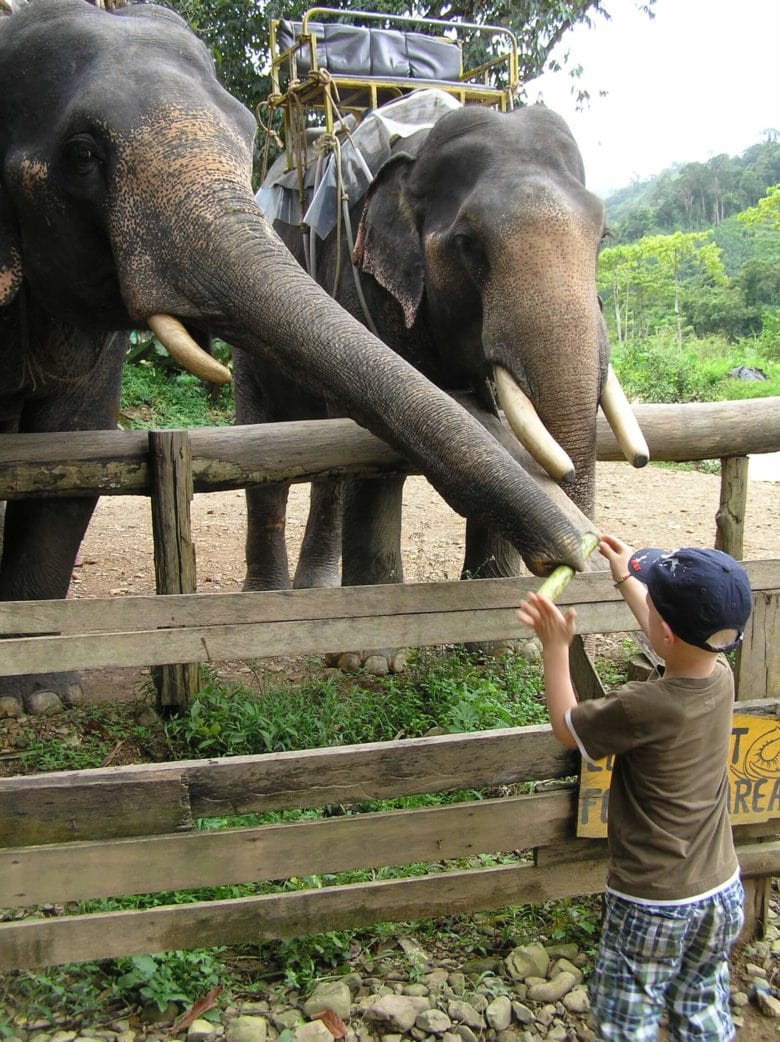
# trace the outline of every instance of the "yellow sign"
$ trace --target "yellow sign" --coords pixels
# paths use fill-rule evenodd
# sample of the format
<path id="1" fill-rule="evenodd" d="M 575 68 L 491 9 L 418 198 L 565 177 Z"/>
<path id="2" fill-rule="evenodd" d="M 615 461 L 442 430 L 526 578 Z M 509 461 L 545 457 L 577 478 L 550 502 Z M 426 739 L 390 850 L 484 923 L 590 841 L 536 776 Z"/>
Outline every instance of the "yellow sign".
<path id="1" fill-rule="evenodd" d="M 780 818 L 780 721 L 773 718 L 734 715 L 733 719 L 729 763 L 729 811 L 733 824 L 744 824 Z M 577 835 L 581 837 L 606 838 L 609 791 L 613 757 L 607 757 L 592 764 L 582 760 L 578 804 Z"/>

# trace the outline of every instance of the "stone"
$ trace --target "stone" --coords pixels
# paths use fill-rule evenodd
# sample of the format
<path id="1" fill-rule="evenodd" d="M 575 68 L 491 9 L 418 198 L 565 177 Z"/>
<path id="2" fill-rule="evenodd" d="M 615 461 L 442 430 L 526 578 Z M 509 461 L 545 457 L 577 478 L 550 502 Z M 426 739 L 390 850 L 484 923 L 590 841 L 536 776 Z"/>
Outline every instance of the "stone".
<path id="1" fill-rule="evenodd" d="M 0 719 L 13 718 L 20 717 L 24 712 L 24 708 L 20 700 L 12 696 L 4 696 L 0 698 Z"/>
<path id="2" fill-rule="evenodd" d="M 559 943 L 544 946 L 550 960 L 564 959 L 573 960 L 580 954 L 576 944 L 572 943 Z"/>
<path id="3" fill-rule="evenodd" d="M 541 984 L 535 984 L 528 989 L 528 998 L 532 1001 L 551 1003 L 557 1002 L 573 988 L 578 982 L 574 974 L 563 971 L 553 978 Z"/>
<path id="4" fill-rule="evenodd" d="M 385 1024 L 403 1033 L 407 1031 L 413 1026 L 420 1011 L 416 1006 L 412 997 L 393 995 L 386 995 L 380 997 L 366 1008 L 364 1015 L 367 1020 L 381 1024 Z"/>
<path id="5" fill-rule="evenodd" d="M 324 1022 L 320 1020 L 315 1020 L 299 1025 L 295 1030 L 293 1036 L 294 1042 L 333 1042 L 333 1036 Z"/>
<path id="6" fill-rule="evenodd" d="M 531 1024 L 535 1020 L 535 1016 L 532 1010 L 522 1003 L 515 1000 L 512 1004 L 512 1009 L 516 1020 L 522 1024 Z"/>
<path id="7" fill-rule="evenodd" d="M 403 986 L 402 994 L 412 997 L 427 997 L 429 994 L 429 989 L 425 984 L 419 983 L 412 983 Z"/>
<path id="8" fill-rule="evenodd" d="M 550 1042 L 565 1042 L 569 1037 L 568 1030 L 564 1024 L 553 1024 L 550 1028 L 544 1038 Z"/>
<path id="9" fill-rule="evenodd" d="M 226 1029 L 226 1042 L 266 1042 L 268 1025 L 266 1019 L 262 1017 L 242 1014 L 231 1020 Z"/>
<path id="10" fill-rule="evenodd" d="M 764 991 L 756 990 L 756 1000 L 760 1010 L 765 1016 L 773 1018 L 780 1018 L 780 1000 L 770 993 Z"/>
<path id="11" fill-rule="evenodd" d="M 464 992 L 466 987 L 466 982 L 465 975 L 461 972 L 453 972 L 448 975 L 447 980 L 448 985 L 452 988 L 454 993 L 461 996 Z"/>
<path id="12" fill-rule="evenodd" d="M 736 1008 L 741 1008 L 748 1005 L 749 1001 L 749 996 L 744 991 L 736 990 L 730 996 L 730 1004 Z"/>
<path id="13" fill-rule="evenodd" d="M 574 976 L 577 984 L 582 983 L 584 976 L 580 968 L 574 965 L 568 958 L 562 957 L 555 962 L 549 972 L 549 977 L 552 978 L 562 972 L 569 972 Z"/>
<path id="14" fill-rule="evenodd" d="M 314 1014 L 328 1009 L 345 1021 L 349 1019 L 351 1008 L 352 996 L 348 984 L 342 980 L 320 982 L 316 985 L 308 999 L 303 1004 L 304 1017 L 311 1018 Z"/>
<path id="15" fill-rule="evenodd" d="M 501 960 L 496 957 L 483 957 L 469 960 L 462 965 L 461 970 L 466 976 L 473 977 L 478 977 L 487 974 L 497 974 L 500 970 Z"/>
<path id="16" fill-rule="evenodd" d="M 303 1015 L 301 1011 L 297 1009 L 288 1009 L 280 1012 L 271 1014 L 271 1019 L 274 1026 L 280 1031 L 288 1030 L 293 1031 L 303 1022 Z"/>
<path id="17" fill-rule="evenodd" d="M 73 1030 L 68 1031 L 64 1030 L 56 1030 L 50 1037 L 50 1042 L 72 1042 L 77 1036 L 77 1032 Z"/>
<path id="18" fill-rule="evenodd" d="M 449 974 L 446 969 L 438 968 L 423 976 L 423 981 L 429 989 L 429 993 L 434 994 L 440 992 L 447 983 Z"/>
<path id="19" fill-rule="evenodd" d="M 472 1004 L 463 1000 L 455 999 L 451 999 L 447 1006 L 447 1011 L 452 1021 L 458 1024 L 464 1024 L 470 1028 L 476 1030 L 483 1030 L 485 1026 L 484 1020 L 481 1014 L 476 1010 Z"/>
<path id="20" fill-rule="evenodd" d="M 587 1012 L 590 1008 L 590 1003 L 587 989 L 583 986 L 576 986 L 573 990 L 563 997 L 561 1001 L 565 1009 L 569 1012 L 579 1014 Z"/>
<path id="21" fill-rule="evenodd" d="M 418 1028 L 427 1033 L 435 1035 L 443 1035 L 452 1028 L 452 1022 L 450 1018 L 444 1011 L 433 1008 L 420 1012 L 417 1017 L 415 1023 Z"/>
<path id="22" fill-rule="evenodd" d="M 485 1018 L 489 1026 L 498 1032 L 504 1031 L 508 1028 L 511 1022 L 512 1012 L 512 1004 L 509 998 L 503 994 L 495 998 L 490 1002 L 485 1011 Z"/>
<path id="23" fill-rule="evenodd" d="M 187 1031 L 187 1042 L 202 1042 L 202 1040 L 213 1039 L 217 1034 L 220 1029 L 220 1026 L 202 1018 L 199 1018 L 192 1022 Z"/>
<path id="24" fill-rule="evenodd" d="M 517 946 L 504 958 L 507 971 L 514 980 L 523 981 L 529 976 L 546 977 L 549 961 L 549 957 L 544 947 L 537 943 Z"/>
<path id="25" fill-rule="evenodd" d="M 454 1029 L 455 1034 L 461 1042 L 477 1042 L 477 1037 L 470 1027 L 465 1024 L 458 1024 Z"/>
<path id="26" fill-rule="evenodd" d="M 430 955 L 424 950 L 420 944 L 411 938 L 403 937 L 398 939 L 398 943 L 414 967 L 419 970 L 424 972 L 429 971 L 432 967 L 432 960 Z"/>

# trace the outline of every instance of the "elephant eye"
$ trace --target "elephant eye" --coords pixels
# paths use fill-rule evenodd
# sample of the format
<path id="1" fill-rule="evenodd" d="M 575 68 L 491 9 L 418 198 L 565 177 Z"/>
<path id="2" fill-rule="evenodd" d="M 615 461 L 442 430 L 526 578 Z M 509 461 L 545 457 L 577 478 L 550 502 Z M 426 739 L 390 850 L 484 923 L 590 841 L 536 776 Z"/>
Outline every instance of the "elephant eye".
<path id="1" fill-rule="evenodd" d="M 65 146 L 64 152 L 66 161 L 71 171 L 78 175 L 85 175 L 91 173 L 97 165 L 102 163 L 102 158 L 94 141 L 88 137 L 78 137 L 70 140 Z"/>

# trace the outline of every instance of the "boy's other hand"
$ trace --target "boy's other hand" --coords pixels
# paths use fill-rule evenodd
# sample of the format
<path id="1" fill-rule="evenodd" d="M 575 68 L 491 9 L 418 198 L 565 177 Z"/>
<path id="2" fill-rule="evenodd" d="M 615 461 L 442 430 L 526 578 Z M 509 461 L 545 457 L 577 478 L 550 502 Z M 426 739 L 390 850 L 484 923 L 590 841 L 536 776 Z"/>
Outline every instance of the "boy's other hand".
<path id="1" fill-rule="evenodd" d="M 565 615 L 547 598 L 531 591 L 515 613 L 518 621 L 533 629 L 541 641 L 544 648 L 548 650 L 556 646 L 569 646 L 576 631 L 576 611 L 570 608 Z"/>
<path id="2" fill-rule="evenodd" d="M 614 536 L 603 534 L 600 539 L 598 547 L 600 555 L 608 561 L 612 577 L 616 583 L 628 574 L 628 562 L 633 552 L 632 548 Z"/>

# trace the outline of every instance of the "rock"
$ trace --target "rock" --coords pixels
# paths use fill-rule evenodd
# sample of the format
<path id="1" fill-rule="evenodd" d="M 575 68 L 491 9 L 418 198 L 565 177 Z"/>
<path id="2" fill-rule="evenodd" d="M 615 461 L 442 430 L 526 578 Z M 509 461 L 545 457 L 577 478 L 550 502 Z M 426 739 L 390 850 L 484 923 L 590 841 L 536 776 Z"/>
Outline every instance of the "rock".
<path id="1" fill-rule="evenodd" d="M 272 1023 L 277 1030 L 282 1031 L 286 1030 L 295 1031 L 303 1022 L 303 1015 L 301 1011 L 297 1009 L 288 1009 L 280 1012 L 270 1014 Z"/>
<path id="2" fill-rule="evenodd" d="M 559 944 L 545 945 L 545 949 L 550 960 L 564 959 L 573 960 L 580 954 L 576 945 L 572 943 L 557 943 Z"/>
<path id="3" fill-rule="evenodd" d="M 27 712 L 31 715 L 37 716 L 64 713 L 64 707 L 60 697 L 53 691 L 43 690 L 41 691 L 35 691 L 26 696 L 26 704 Z"/>
<path id="4" fill-rule="evenodd" d="M 457 1038 L 462 1042 L 477 1042 L 477 1037 L 470 1027 L 465 1024 L 459 1024 L 454 1028 L 454 1032 Z"/>
<path id="5" fill-rule="evenodd" d="M 495 998 L 490 1002 L 485 1011 L 485 1018 L 489 1026 L 498 1032 L 506 1030 L 509 1026 L 511 1022 L 512 1010 L 512 1005 L 510 1000 L 507 996 L 501 995 Z"/>
<path id="6" fill-rule="evenodd" d="M 425 971 L 429 971 L 432 966 L 432 961 L 430 955 L 424 950 L 420 944 L 411 938 L 402 937 L 398 939 L 399 945 L 407 956 L 412 965 L 418 970 Z"/>
<path id="7" fill-rule="evenodd" d="M 535 1018 L 534 1013 L 526 1006 L 522 1003 L 516 1001 L 512 1003 L 512 1008 L 515 1018 L 522 1024 L 532 1024 Z"/>
<path id="8" fill-rule="evenodd" d="M 562 972 L 566 972 L 571 973 L 574 977 L 577 985 L 583 982 L 584 976 L 581 970 L 566 958 L 559 958 L 553 965 L 548 973 L 551 979 Z"/>
<path id="9" fill-rule="evenodd" d="M 443 1035 L 452 1029 L 452 1022 L 449 1016 L 443 1011 L 432 1008 L 419 1013 L 415 1021 L 416 1027 L 427 1033 L 435 1035 Z"/>
<path id="10" fill-rule="evenodd" d="M 332 1011 L 343 1021 L 348 1020 L 350 1015 L 352 996 L 348 985 L 342 980 L 322 982 L 316 985 L 310 996 L 303 1005 L 303 1012 L 305 1017 L 310 1018 L 316 1013 L 326 1010 Z"/>
<path id="11" fill-rule="evenodd" d="M 15 718 L 24 715 L 24 708 L 20 700 L 12 696 L 4 696 L 0 698 L 0 719 Z"/>
<path id="12" fill-rule="evenodd" d="M 587 1012 L 590 1008 L 590 1003 L 588 993 L 585 987 L 580 985 L 576 987 L 562 998 L 561 1003 L 568 1012 L 579 1014 Z"/>
<path id="13" fill-rule="evenodd" d="M 759 1008 L 764 1015 L 775 1019 L 780 1017 L 780 1000 L 767 991 L 756 990 L 756 1000 Z"/>
<path id="14" fill-rule="evenodd" d="M 420 1011 L 415 1004 L 412 997 L 393 995 L 386 995 L 379 998 L 366 1009 L 364 1015 L 368 1021 L 386 1024 L 403 1033 L 407 1031 L 413 1026 Z"/>
<path id="15" fill-rule="evenodd" d="M 550 1042 L 565 1042 L 569 1037 L 568 1030 L 564 1024 L 558 1024 L 551 1026 L 544 1038 Z"/>
<path id="16" fill-rule="evenodd" d="M 299 1025 L 295 1030 L 293 1037 L 295 1042 L 333 1042 L 333 1036 L 324 1022 L 320 1020 L 315 1020 Z"/>
<path id="17" fill-rule="evenodd" d="M 547 952 L 541 944 L 533 943 L 516 947 L 505 957 L 505 964 L 509 975 L 515 980 L 523 981 L 528 976 L 546 977 L 549 960 Z"/>
<path id="18" fill-rule="evenodd" d="M 472 1004 L 462 1000 L 454 999 L 449 1001 L 447 1007 L 447 1011 L 452 1021 L 457 1024 L 464 1024 L 470 1028 L 476 1030 L 483 1030 L 485 1026 L 484 1020 L 481 1014 L 476 1010 Z"/>
<path id="19" fill-rule="evenodd" d="M 442 968 L 438 968 L 425 975 L 422 980 L 428 988 L 430 994 L 435 994 L 441 991 L 446 984 L 449 976 L 448 971 Z"/>
<path id="20" fill-rule="evenodd" d="M 266 1042 L 268 1025 L 264 1017 L 241 1014 L 229 1022 L 226 1031 L 226 1042 Z M 332 1042 L 332 1038 L 327 1042 Z"/>
<path id="21" fill-rule="evenodd" d="M 551 1003 L 557 1002 L 573 988 L 578 982 L 575 975 L 563 970 L 553 978 L 541 984 L 535 984 L 528 989 L 528 998 L 532 1001 Z"/>
<path id="22" fill-rule="evenodd" d="M 456 995 L 461 995 L 464 993 L 466 986 L 466 980 L 465 975 L 461 972 L 453 972 L 448 975 L 447 980 L 448 984 Z"/>
<path id="23" fill-rule="evenodd" d="M 737 990 L 730 995 L 730 1002 L 733 1007 L 737 1008 L 741 1008 L 749 1004 L 749 997 L 745 991 Z"/>
<path id="24" fill-rule="evenodd" d="M 500 971 L 501 961 L 498 957 L 485 957 L 469 960 L 462 965 L 461 969 L 464 975 L 471 977 L 478 977 L 484 974 L 496 974 Z"/>
<path id="25" fill-rule="evenodd" d="M 427 997 L 429 994 L 429 990 L 426 985 L 419 983 L 413 983 L 402 986 L 402 994 L 412 997 Z"/>
<path id="26" fill-rule="evenodd" d="M 74 1030 L 67 1031 L 65 1030 L 56 1030 L 50 1037 L 50 1042 L 71 1042 L 76 1038 L 78 1033 Z"/>
<path id="27" fill-rule="evenodd" d="M 221 1029 L 220 1026 L 204 1019 L 196 1019 L 189 1027 L 187 1031 L 187 1042 L 202 1042 L 202 1040 L 213 1039 Z"/>

